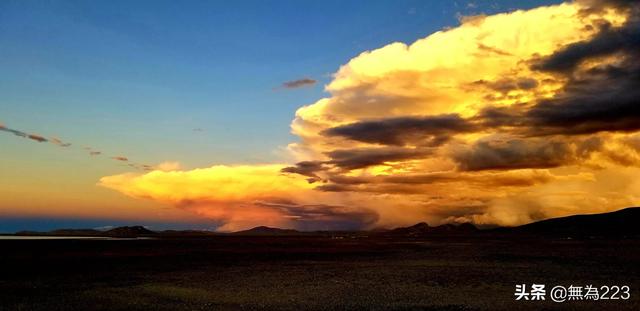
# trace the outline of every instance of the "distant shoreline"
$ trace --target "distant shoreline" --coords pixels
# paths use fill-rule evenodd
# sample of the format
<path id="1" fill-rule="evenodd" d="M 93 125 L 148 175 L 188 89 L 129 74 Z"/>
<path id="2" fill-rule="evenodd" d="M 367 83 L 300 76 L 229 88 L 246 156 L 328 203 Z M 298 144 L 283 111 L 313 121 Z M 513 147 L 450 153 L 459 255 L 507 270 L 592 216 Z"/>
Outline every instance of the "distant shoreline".
<path id="1" fill-rule="evenodd" d="M 20 235 L 4 234 L 0 234 L 0 240 L 151 240 L 157 238 L 151 237 L 123 237 L 123 238 L 104 236 L 58 236 L 52 235 L 30 236 Z"/>

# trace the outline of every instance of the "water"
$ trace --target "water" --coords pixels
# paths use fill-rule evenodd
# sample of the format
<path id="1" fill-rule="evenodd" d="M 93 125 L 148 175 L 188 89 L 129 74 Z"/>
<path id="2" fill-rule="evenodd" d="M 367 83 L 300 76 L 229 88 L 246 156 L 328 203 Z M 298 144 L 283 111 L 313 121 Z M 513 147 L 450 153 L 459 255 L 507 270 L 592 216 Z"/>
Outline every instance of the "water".
<path id="1" fill-rule="evenodd" d="M 155 239 L 150 237 L 126 238 L 101 237 L 94 237 L 72 236 L 0 236 L 0 240 L 140 240 Z"/>

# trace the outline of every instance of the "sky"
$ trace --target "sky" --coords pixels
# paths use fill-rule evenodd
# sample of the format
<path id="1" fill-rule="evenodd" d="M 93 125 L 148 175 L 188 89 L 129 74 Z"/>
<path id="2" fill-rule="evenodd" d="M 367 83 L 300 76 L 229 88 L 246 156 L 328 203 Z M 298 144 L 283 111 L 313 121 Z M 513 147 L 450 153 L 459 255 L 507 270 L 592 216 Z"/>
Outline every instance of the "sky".
<path id="1" fill-rule="evenodd" d="M 202 229 L 230 231 L 265 225 L 309 230 L 354 229 L 401 226 L 426 221 L 431 224 L 471 222 L 478 225 L 516 225 L 557 216 L 610 211 L 638 204 L 640 182 L 636 180 L 640 158 L 640 112 L 638 108 L 638 7 L 625 1 L 580 0 L 575 2 L 545 1 L 186 1 L 1 1 L 0 9 L 0 232 L 139 224 L 155 229 Z"/>

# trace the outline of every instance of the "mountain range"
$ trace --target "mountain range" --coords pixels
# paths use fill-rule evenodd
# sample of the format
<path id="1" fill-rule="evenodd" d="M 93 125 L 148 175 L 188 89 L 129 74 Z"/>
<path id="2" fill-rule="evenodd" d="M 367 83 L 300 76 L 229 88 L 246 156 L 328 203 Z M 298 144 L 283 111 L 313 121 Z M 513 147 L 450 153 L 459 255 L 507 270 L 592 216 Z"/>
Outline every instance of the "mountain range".
<path id="1" fill-rule="evenodd" d="M 368 231 L 321 231 L 309 232 L 261 226 L 246 230 L 229 233 L 222 233 L 192 230 L 180 231 L 176 230 L 152 231 L 142 226 L 131 226 L 119 227 L 104 231 L 92 229 L 60 229 L 47 232 L 21 231 L 14 234 L 21 236 L 61 236 L 132 237 L 201 237 L 223 235 L 248 236 L 286 236 L 317 235 L 334 236 L 338 235 L 396 237 L 464 236 L 479 235 L 539 236 L 564 237 L 640 237 L 640 207 L 632 207 L 616 211 L 598 214 L 578 215 L 548 219 L 516 227 L 501 227 L 481 230 L 469 223 L 457 224 L 446 224 L 438 226 L 431 226 L 423 222 L 407 227 L 401 227 L 389 230 L 379 229 Z"/>

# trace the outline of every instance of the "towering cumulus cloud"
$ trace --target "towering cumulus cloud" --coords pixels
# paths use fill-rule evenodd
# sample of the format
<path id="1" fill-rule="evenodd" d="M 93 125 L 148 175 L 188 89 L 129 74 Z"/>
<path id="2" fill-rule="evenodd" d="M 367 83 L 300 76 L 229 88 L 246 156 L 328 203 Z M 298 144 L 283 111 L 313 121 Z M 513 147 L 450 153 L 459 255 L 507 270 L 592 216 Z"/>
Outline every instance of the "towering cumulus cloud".
<path id="1" fill-rule="evenodd" d="M 418 221 L 513 225 L 560 215 L 607 211 L 639 203 L 640 197 L 640 133 L 640 7 L 631 1 L 579 1 L 558 5 L 489 16 L 465 18 L 459 27 L 437 32 L 410 45 L 395 43 L 359 55 L 340 68 L 326 88 L 331 96 L 299 109 L 290 127 L 300 140 L 288 146 L 299 162 L 291 165 L 248 166 L 222 166 L 190 171 L 155 171 L 142 175 L 121 175 L 102 178 L 101 184 L 137 198 L 146 198 L 185 208 L 220 221 L 224 229 L 242 228 L 263 223 L 309 229 L 406 225 Z"/>
<path id="2" fill-rule="evenodd" d="M 235 230 L 249 227 L 257 224 L 308 229 L 325 229 L 356 228 L 374 223 L 377 219 L 376 214 L 364 208 L 354 208 L 350 205 L 340 205 L 341 202 L 354 203 L 334 198 L 313 189 L 311 185 L 303 179 L 279 173 L 283 165 L 255 165 L 251 166 L 216 166 L 209 168 L 188 171 L 168 170 L 157 170 L 143 175 L 127 174 L 102 178 L 101 185 L 116 189 L 132 197 L 145 198 L 168 203 L 220 221 L 222 225 L 221 230 Z"/>

